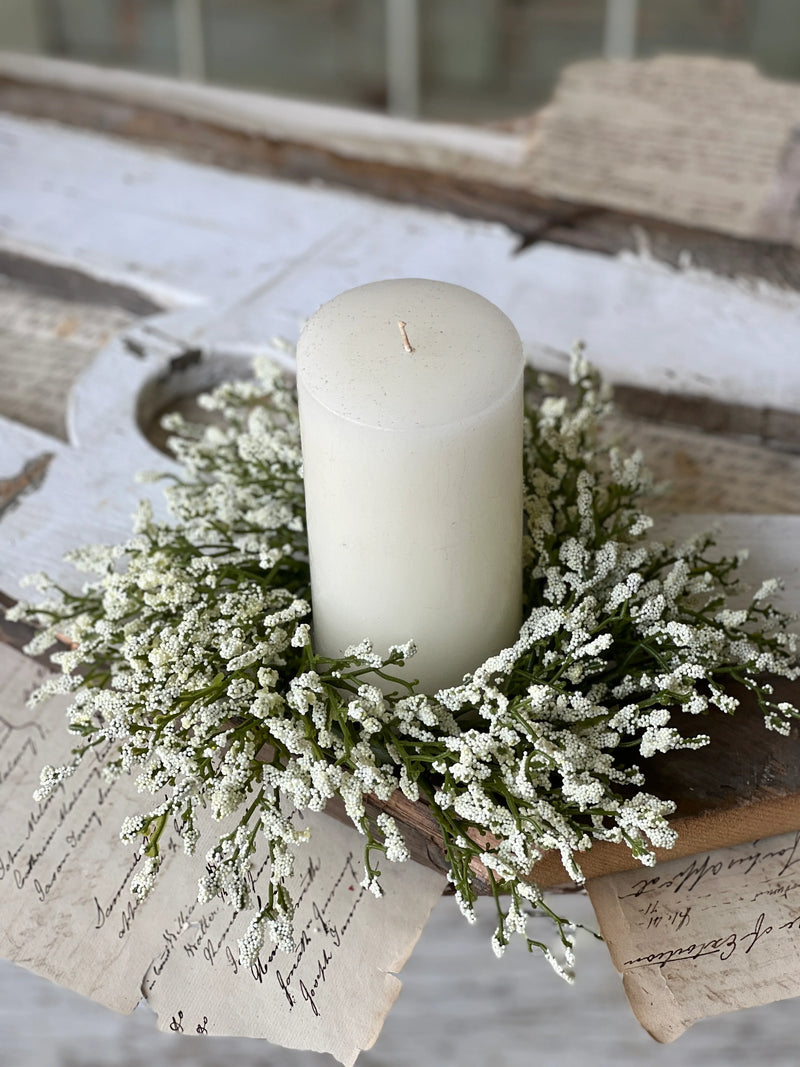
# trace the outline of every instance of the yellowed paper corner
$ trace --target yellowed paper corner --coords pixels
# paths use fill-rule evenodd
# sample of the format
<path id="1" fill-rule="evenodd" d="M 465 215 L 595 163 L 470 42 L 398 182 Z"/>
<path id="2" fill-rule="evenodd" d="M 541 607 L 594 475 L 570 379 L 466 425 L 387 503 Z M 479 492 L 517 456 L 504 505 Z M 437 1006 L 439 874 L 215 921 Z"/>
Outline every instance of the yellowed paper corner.
<path id="1" fill-rule="evenodd" d="M 593 879 L 586 885 L 602 932 L 637 1019 L 656 1040 L 669 1043 L 702 1018 L 800 995 L 800 831 L 633 870 Z"/>

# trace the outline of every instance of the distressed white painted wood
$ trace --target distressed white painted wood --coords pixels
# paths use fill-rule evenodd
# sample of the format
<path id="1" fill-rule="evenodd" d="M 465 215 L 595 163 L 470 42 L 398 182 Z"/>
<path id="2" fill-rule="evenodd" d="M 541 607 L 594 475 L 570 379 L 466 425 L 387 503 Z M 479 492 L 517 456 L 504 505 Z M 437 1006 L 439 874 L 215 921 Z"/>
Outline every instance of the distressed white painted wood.
<path id="1" fill-rule="evenodd" d="M 0 248 L 46 262 L 79 269 L 107 281 L 134 287 L 164 307 L 185 306 L 251 289 L 303 257 L 331 233 L 356 223 L 364 209 L 359 197 L 200 167 L 164 155 L 44 123 L 23 121 L 4 115 L 0 117 Z"/>
<path id="2" fill-rule="evenodd" d="M 70 451 L 69 447 L 63 442 L 51 436 L 9 420 L 0 418 L 0 461 L 3 465 L 0 469 L 0 477 L 8 478 L 22 469 L 26 463 L 37 456 L 49 453 L 55 458 Z"/>
<path id="3" fill-rule="evenodd" d="M 175 289 L 184 279 L 192 305 L 145 326 L 146 357 L 137 356 L 118 338 L 78 382 L 67 418 L 73 448 L 57 455 L 43 488 L 25 499 L 0 525 L 9 593 L 24 573 L 43 568 L 67 581 L 61 555 L 76 543 L 125 539 L 130 515 L 143 488 L 132 483 L 136 471 L 166 463 L 136 429 L 136 407 L 147 382 L 166 374 L 170 359 L 186 347 L 201 347 L 207 361 L 182 385 L 174 379 L 167 388 L 194 388 L 221 355 L 246 356 L 266 349 L 275 335 L 294 341 L 305 317 L 340 290 L 385 276 L 430 276 L 472 287 L 497 302 L 518 325 L 530 357 L 538 366 L 563 369 L 566 350 L 577 335 L 586 337 L 592 355 L 611 378 L 652 386 L 682 384 L 688 393 L 708 389 L 712 395 L 800 408 L 800 366 L 786 355 L 796 331 L 797 296 L 746 290 L 710 277 L 667 271 L 645 258 L 619 260 L 542 245 L 514 257 L 512 236 L 495 224 L 473 223 L 342 194 L 304 190 L 281 183 L 261 183 L 119 146 L 107 147 L 102 139 L 37 126 L 17 123 L 30 185 L 43 174 L 32 149 L 66 144 L 84 158 L 72 174 L 62 168 L 58 191 L 62 205 L 80 199 L 83 228 L 92 209 L 101 215 L 103 249 L 81 247 L 82 230 L 64 216 L 48 235 L 69 257 L 104 274 L 112 257 L 120 264 L 137 255 L 140 275 L 161 276 Z M 281 269 L 267 257 L 261 271 L 253 258 L 262 248 L 253 238 L 251 214 L 257 204 L 274 219 L 284 252 Z M 169 249 L 127 222 L 132 217 L 188 235 L 182 254 L 170 257 Z M 304 196 L 322 236 L 316 241 L 309 221 L 301 251 L 290 258 L 291 225 L 281 230 L 282 220 L 303 214 Z M 111 163 L 131 167 L 134 161 L 149 178 L 127 198 Z M 234 281 L 219 281 L 214 271 L 226 273 L 228 260 L 218 258 L 220 234 L 231 255 L 235 245 L 241 264 Z M 752 519 L 741 519 L 741 543 L 751 542 Z M 34 216 L 30 201 L 19 218 L 23 227 Z M 798 541 L 795 533 L 778 536 L 776 546 Z M 162 206 L 176 201 L 180 191 L 182 212 Z M 20 469 L 6 463 L 4 477 Z M 795 519 L 779 519 L 787 531 Z M 791 566 L 779 569 L 791 581 Z M 11 194 L 25 184 L 17 177 Z"/>
<path id="4" fill-rule="evenodd" d="M 798 191 L 794 146 L 800 90 L 790 82 L 766 78 L 749 63 L 704 56 L 661 56 L 641 61 L 609 60 L 580 62 L 564 70 L 552 100 L 540 113 L 516 123 L 514 132 L 435 123 L 404 121 L 348 109 L 289 101 L 250 92 L 178 83 L 167 79 L 50 59 L 0 54 L 0 71 L 26 95 L 39 88 L 52 97 L 65 91 L 76 104 L 81 95 L 96 97 L 100 107 L 161 112 L 161 125 L 185 119 L 198 122 L 203 128 L 313 149 L 314 154 L 410 169 L 431 176 L 486 182 L 502 202 L 501 187 L 562 203 L 591 204 L 625 214 L 797 246 L 800 239 L 794 207 Z M 635 42 L 636 0 L 607 0 L 605 53 L 631 56 Z M 414 82 L 413 62 L 404 63 L 404 81 Z M 417 0 L 398 0 L 398 8 L 412 9 Z"/>
<path id="5" fill-rule="evenodd" d="M 430 276 L 472 287 L 497 303 L 516 322 L 534 362 L 546 369 L 564 369 L 564 354 L 579 337 L 611 381 L 800 412 L 800 294 L 663 266 L 645 255 L 612 257 L 541 243 L 514 256 L 515 237 L 499 225 L 452 218 L 420 209 L 383 203 L 365 196 L 239 175 L 47 124 L 0 115 L 0 250 L 17 251 L 51 263 L 74 266 L 102 278 L 133 286 L 168 308 L 210 301 L 238 316 L 257 292 L 280 288 L 273 315 L 257 323 L 293 337 L 299 322 L 322 302 L 349 286 L 383 277 Z"/>

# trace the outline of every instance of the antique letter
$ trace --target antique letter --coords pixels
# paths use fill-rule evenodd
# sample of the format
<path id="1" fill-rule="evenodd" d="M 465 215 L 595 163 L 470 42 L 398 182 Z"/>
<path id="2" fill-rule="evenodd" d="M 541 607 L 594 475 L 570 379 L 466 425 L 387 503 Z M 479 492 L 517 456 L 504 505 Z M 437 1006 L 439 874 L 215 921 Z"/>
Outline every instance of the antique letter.
<path id="1" fill-rule="evenodd" d="M 587 886 L 597 917 L 633 1009 L 640 1023 L 660 1042 L 670 1042 L 705 1017 L 800 995 L 800 830 L 753 842 L 593 879 Z"/>

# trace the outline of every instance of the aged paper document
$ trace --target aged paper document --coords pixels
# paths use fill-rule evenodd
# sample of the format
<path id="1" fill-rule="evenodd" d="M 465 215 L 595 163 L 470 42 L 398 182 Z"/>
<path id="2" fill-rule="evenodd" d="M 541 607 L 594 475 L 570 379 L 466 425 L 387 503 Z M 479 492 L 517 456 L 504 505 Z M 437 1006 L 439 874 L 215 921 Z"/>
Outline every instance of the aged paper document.
<path id="1" fill-rule="evenodd" d="M 535 117 L 526 167 L 529 184 L 534 191 L 581 203 L 597 204 L 742 236 L 798 242 L 800 228 L 797 203 L 798 177 L 796 150 L 800 120 L 800 86 L 764 77 L 751 64 L 713 57 L 667 55 L 635 62 L 590 60 L 569 66 L 561 76 L 553 100 Z"/>
<path id="2" fill-rule="evenodd" d="M 0 834 L 0 955 L 122 1013 L 131 1011 L 144 995 L 157 1013 L 160 1028 L 195 1034 L 262 1037 L 284 1046 L 330 1052 L 346 1066 L 374 1042 L 401 985 L 395 974 L 403 966 L 444 886 L 444 877 L 416 864 L 382 864 L 383 899 L 377 900 L 360 886 L 362 839 L 355 831 L 321 814 L 304 820 L 313 829 L 294 878 L 294 896 L 299 902 L 296 952 L 291 956 L 266 946 L 257 965 L 243 969 L 238 962 L 237 938 L 243 934 L 249 917 L 235 914 L 222 900 L 196 905 L 196 880 L 204 869 L 203 856 L 185 857 L 175 837 L 167 841 L 165 866 L 152 897 L 140 903 L 128 891 L 139 855 L 119 842 L 120 821 L 147 804 L 129 779 L 105 783 L 99 758 L 90 758 L 42 804 L 31 798 L 42 765 L 68 762 L 72 739 L 64 727 L 64 698 L 29 709 L 26 696 L 47 676 L 45 670 L 15 651 L 0 645 L 0 800 L 4 814 Z M 257 892 L 259 871 L 252 872 Z"/>
<path id="3" fill-rule="evenodd" d="M 800 995 L 800 830 L 770 838 L 591 880 L 587 886 L 599 923 L 633 1009 L 640 1023 L 660 1042 L 671 1042 L 697 1021 L 709 1016 Z"/>
<path id="4" fill-rule="evenodd" d="M 267 944 L 258 963 L 246 968 L 239 964 L 235 940 L 246 931 L 247 915 L 234 916 L 217 902 L 200 909 L 191 905 L 195 886 L 184 865 L 173 864 L 171 873 L 180 872 L 182 884 L 170 886 L 169 899 L 185 903 L 171 914 L 162 910 L 163 947 L 144 978 L 143 992 L 158 1015 L 160 1028 L 195 1033 L 263 1037 L 287 1047 L 329 1051 L 344 1064 L 353 1064 L 360 1049 L 372 1046 L 401 986 L 394 973 L 402 968 L 444 884 L 444 878 L 414 863 L 403 872 L 382 863 L 384 896 L 378 901 L 360 885 L 360 837 L 346 826 L 324 817 L 314 819 L 314 835 L 305 850 L 295 890 L 298 901 L 296 954 L 288 956 Z"/>

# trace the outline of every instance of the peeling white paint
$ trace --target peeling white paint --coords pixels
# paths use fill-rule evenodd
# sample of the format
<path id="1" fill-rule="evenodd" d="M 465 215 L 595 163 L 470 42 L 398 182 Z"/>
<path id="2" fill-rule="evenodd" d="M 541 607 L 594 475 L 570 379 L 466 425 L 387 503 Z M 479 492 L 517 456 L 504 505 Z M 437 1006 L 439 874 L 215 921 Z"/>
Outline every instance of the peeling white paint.
<path id="1" fill-rule="evenodd" d="M 577 338 L 587 341 L 590 356 L 613 382 L 800 412 L 800 294 L 658 264 L 649 255 L 611 257 L 542 242 L 515 256 L 517 237 L 498 224 L 470 221 L 422 209 L 384 203 L 364 195 L 247 176 L 179 160 L 151 150 L 51 124 L 0 116 L 0 250 L 19 251 L 50 263 L 76 267 L 101 279 L 133 286 L 168 308 L 212 303 L 233 317 L 266 292 L 277 294 L 267 327 L 294 337 L 301 321 L 325 300 L 352 285 L 384 277 L 427 276 L 463 284 L 494 300 L 517 323 L 530 356 L 545 369 L 564 369 L 564 356 Z M 240 341 L 263 344 L 252 328 Z"/>

